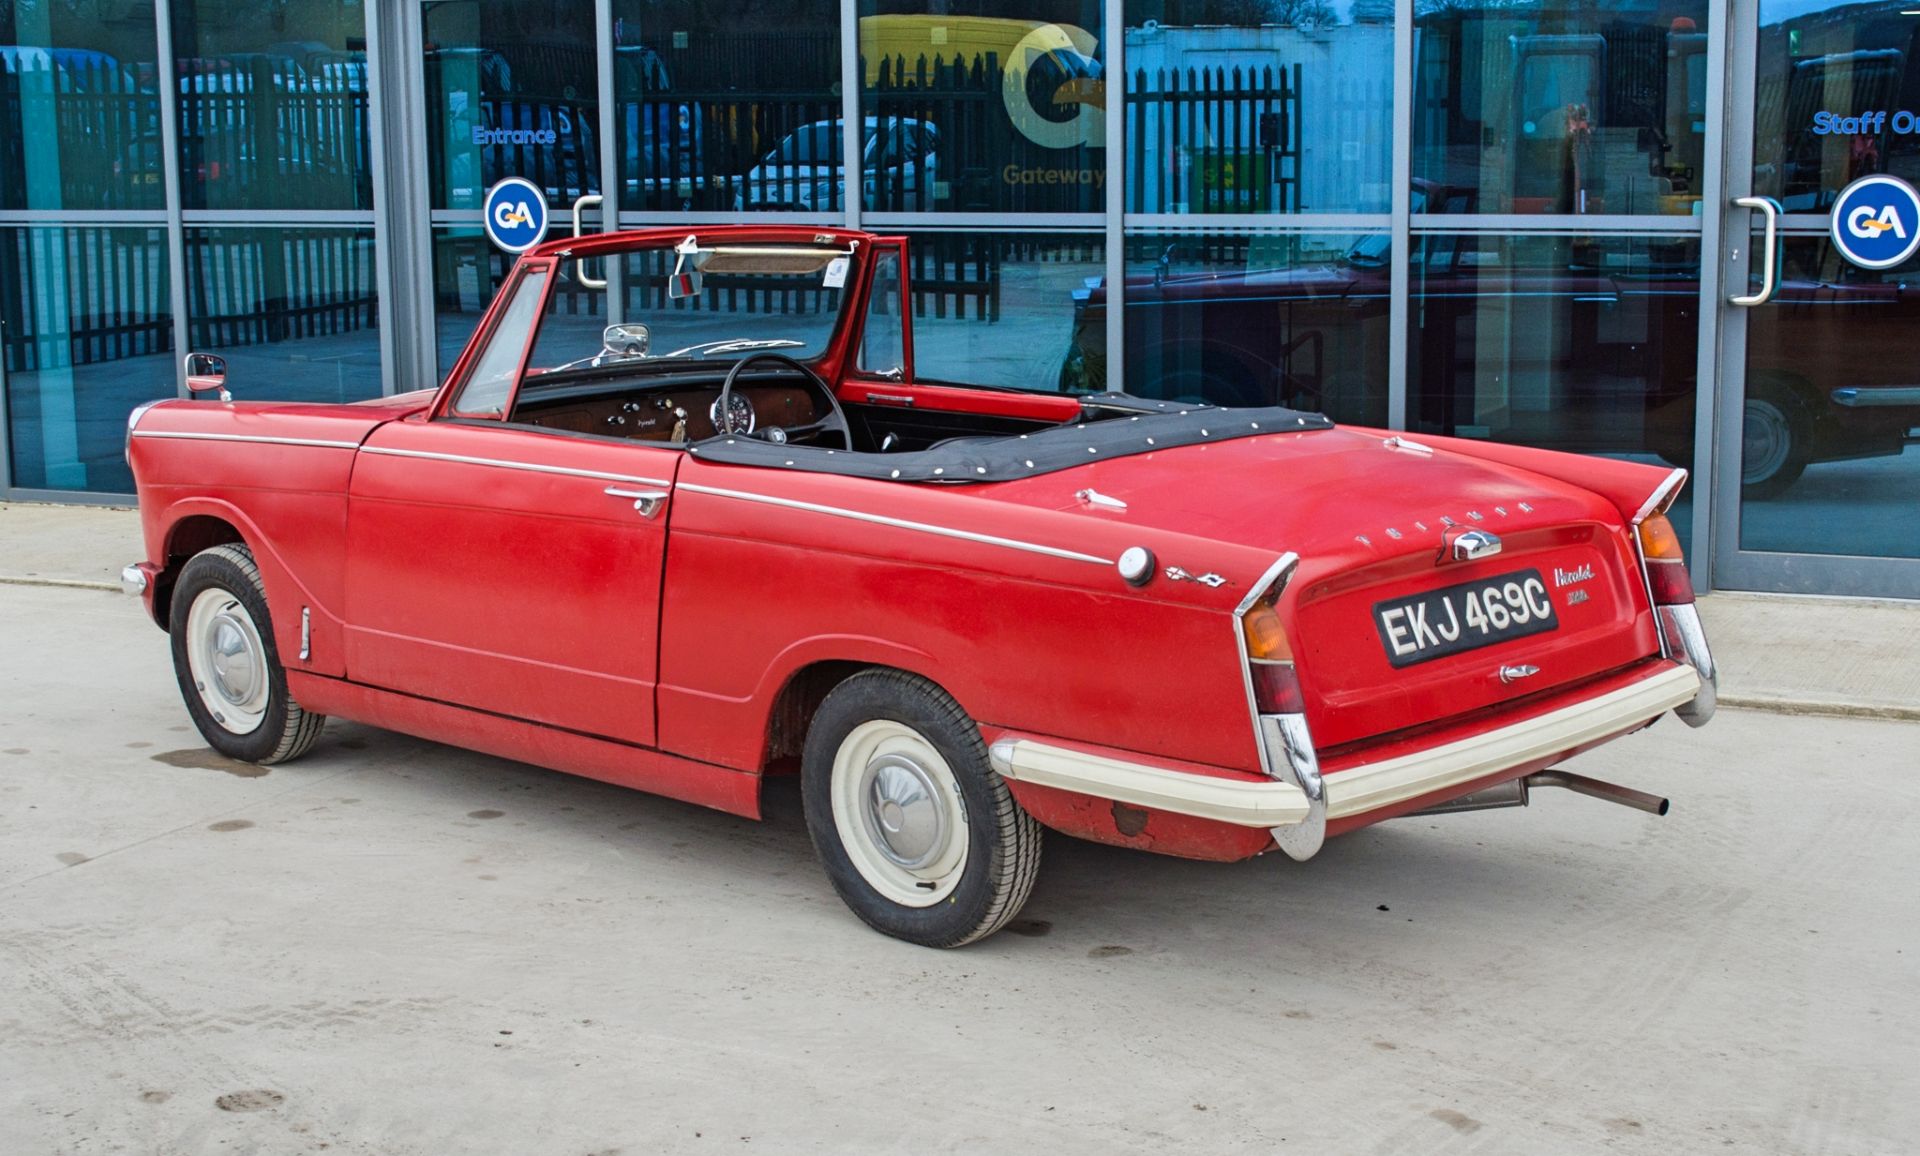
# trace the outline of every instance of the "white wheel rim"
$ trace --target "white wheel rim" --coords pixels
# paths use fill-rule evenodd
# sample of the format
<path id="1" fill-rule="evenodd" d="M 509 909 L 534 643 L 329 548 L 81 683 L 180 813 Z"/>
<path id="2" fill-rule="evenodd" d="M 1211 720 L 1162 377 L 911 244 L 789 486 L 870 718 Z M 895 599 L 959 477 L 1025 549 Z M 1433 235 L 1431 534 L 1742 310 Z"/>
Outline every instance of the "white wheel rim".
<path id="1" fill-rule="evenodd" d="M 185 628 L 185 643 L 190 673 L 203 706 L 218 725 L 237 736 L 256 731 L 265 717 L 270 684 L 265 647 L 250 613 L 230 591 L 213 586 L 197 595 L 190 608 Z"/>
<path id="2" fill-rule="evenodd" d="M 964 873 L 968 844 L 965 808 L 953 770 L 928 740 L 908 726 L 891 720 L 874 720 L 854 728 L 842 742 L 834 758 L 831 781 L 831 800 L 836 832 L 856 871 L 884 898 L 904 906 L 922 909 L 948 899 Z"/>

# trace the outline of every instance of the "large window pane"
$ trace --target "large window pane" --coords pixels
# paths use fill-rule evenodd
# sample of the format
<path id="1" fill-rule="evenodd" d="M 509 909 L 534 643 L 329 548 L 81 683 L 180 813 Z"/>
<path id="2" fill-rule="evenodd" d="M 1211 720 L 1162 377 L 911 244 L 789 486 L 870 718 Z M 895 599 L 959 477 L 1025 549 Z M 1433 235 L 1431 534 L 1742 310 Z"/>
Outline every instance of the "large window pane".
<path id="1" fill-rule="evenodd" d="M 1703 0 L 1682 0 L 1657 6 L 1559 2 L 1519 5 L 1500 0 L 1421 0 L 1418 9 L 1413 165 L 1416 179 L 1431 186 L 1417 212 L 1695 214 L 1707 165 L 1704 147 L 1706 129 L 1707 5 Z"/>
<path id="2" fill-rule="evenodd" d="M 238 399 L 350 402 L 380 394 L 381 380 L 372 230 L 295 227 L 188 228 L 185 232 L 190 349 L 222 354 L 229 363 L 227 387 Z"/>
<path id="3" fill-rule="evenodd" d="M 26 0 L 0 0 L 0 209 L 164 209 L 160 163 L 156 33 L 152 17 L 103 20 L 93 6 Z"/>
<path id="4" fill-rule="evenodd" d="M 874 211 L 1100 212 L 1104 207 L 1106 107 L 1102 10 L 1100 0 L 861 0 L 860 21 L 865 206 Z"/>
<path id="5" fill-rule="evenodd" d="M 615 68 L 622 210 L 776 210 L 840 212 L 846 203 L 842 172 L 839 7 L 835 0 L 732 0 L 617 0 Z"/>
<path id="6" fill-rule="evenodd" d="M 343 0 L 299 0 L 266 6 L 254 0 L 175 0 L 171 12 L 179 81 L 179 156 L 183 206 L 190 209 L 372 209 L 372 189 L 363 4 Z"/>
<path id="7" fill-rule="evenodd" d="M 0 228 L 0 335 L 4 335 L 9 447 L 13 487 L 131 493 L 134 485 L 123 456 L 126 417 L 136 404 L 175 393 L 176 383 L 164 229 L 136 228 Z"/>
<path id="8" fill-rule="evenodd" d="M 1104 348 L 1105 315 L 1090 311 L 1080 291 L 1104 269 L 1104 246 L 1099 235 L 1045 234 L 1002 234 L 968 231 L 918 233 L 909 238 L 908 266 L 915 378 L 927 382 L 947 382 L 1043 391 L 1104 389 L 1104 382 L 1093 383 L 1078 369 L 1082 347 Z"/>
<path id="9" fill-rule="evenodd" d="M 1920 257 L 1886 271 L 1864 271 L 1840 259 L 1826 236 L 1784 238 L 1781 281 L 1771 302 L 1752 311 L 1748 327 L 1748 362 L 1740 471 L 1743 487 L 1740 534 L 1743 549 L 1920 558 L 1920 370 L 1916 370 L 1915 337 L 1920 331 Z"/>
<path id="10" fill-rule="evenodd" d="M 1415 239 L 1409 338 L 1409 429 L 1570 451 L 1616 455 L 1691 467 L 1695 406 L 1700 244 L 1696 238 L 1439 235 Z M 1684 506 L 1673 518 L 1683 533 L 1689 524 Z"/>
<path id="11" fill-rule="evenodd" d="M 435 209 L 478 209 L 487 187 L 507 176 L 524 177 L 546 191 L 551 206 L 566 207 L 583 194 L 599 192 L 597 63 L 593 4 L 518 0 L 444 0 L 423 5 L 430 201 Z"/>
<path id="12" fill-rule="evenodd" d="M 1914 0 L 1884 0 L 1865 4 L 1835 0 L 1761 0 L 1755 112 L 1754 193 L 1776 197 L 1789 212 L 1825 212 L 1843 187 L 1860 176 L 1883 171 L 1920 182 L 1920 25 Z"/>
<path id="13" fill-rule="evenodd" d="M 1125 52 L 1127 79 L 1127 210 L 1148 213 L 1386 212 L 1390 205 L 1392 93 L 1393 4 L 1388 0 L 1333 4 L 1320 0 L 1263 0 L 1225 5 L 1209 0 L 1128 0 Z"/>
<path id="14" fill-rule="evenodd" d="M 1389 328 L 1389 249 L 1386 234 L 1174 234 L 1128 238 L 1126 341 L 1126 390 L 1142 396 L 1237 406 L 1281 405 L 1328 414 L 1341 421 L 1384 426 L 1387 404 Z M 1101 350 L 1083 349 L 1090 365 L 1104 359 Z M 1090 294 L 1104 307 L 1104 286 Z"/>

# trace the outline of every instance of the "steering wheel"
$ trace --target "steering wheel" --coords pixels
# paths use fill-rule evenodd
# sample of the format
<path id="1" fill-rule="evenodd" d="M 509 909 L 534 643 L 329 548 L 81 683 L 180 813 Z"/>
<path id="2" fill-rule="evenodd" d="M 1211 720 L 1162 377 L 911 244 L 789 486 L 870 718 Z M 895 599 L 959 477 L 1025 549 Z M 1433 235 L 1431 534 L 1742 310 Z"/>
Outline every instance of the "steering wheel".
<path id="1" fill-rule="evenodd" d="M 781 444 L 825 433 L 838 433 L 846 449 L 853 448 L 850 427 L 843 409 L 828 384 L 808 366 L 786 355 L 769 351 L 762 351 L 749 354 L 736 362 L 725 377 L 714 410 L 716 435 L 750 436 Z M 732 399 L 735 382 L 749 365 L 760 361 L 780 362 L 795 371 L 826 400 L 830 411 L 829 415 L 809 424 L 793 427 L 768 426 L 760 429 L 732 429 Z"/>

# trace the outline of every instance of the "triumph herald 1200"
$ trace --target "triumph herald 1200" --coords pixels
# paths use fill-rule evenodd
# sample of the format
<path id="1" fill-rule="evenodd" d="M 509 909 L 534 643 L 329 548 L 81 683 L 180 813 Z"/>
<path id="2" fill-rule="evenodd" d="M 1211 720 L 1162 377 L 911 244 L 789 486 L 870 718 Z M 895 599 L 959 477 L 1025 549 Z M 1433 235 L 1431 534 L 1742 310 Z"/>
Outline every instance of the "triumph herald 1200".
<path id="1" fill-rule="evenodd" d="M 1045 830 L 1203 861 L 1316 854 L 1327 837 L 1414 812 L 1521 804 L 1546 785 L 1664 812 L 1665 800 L 1559 769 L 1567 758 L 1674 713 L 1698 726 L 1714 712 L 1714 671 L 1668 509 L 1685 471 L 1504 445 L 1350 428 L 1289 408 L 1215 408 L 1127 396 L 976 387 L 916 374 L 905 240 L 836 229 L 742 226 L 617 233 L 547 242 L 523 255 L 441 388 L 339 406 L 228 400 L 220 358 L 188 355 L 189 398 L 142 406 L 128 421 L 147 552 L 122 578 L 168 634 L 185 707 L 210 745 L 232 758 L 274 764 L 308 752 L 331 715 L 757 817 L 765 776 L 798 770 L 808 829 L 833 887 L 860 918 L 888 935 L 954 947 L 1002 928 L 1029 896 Z"/>

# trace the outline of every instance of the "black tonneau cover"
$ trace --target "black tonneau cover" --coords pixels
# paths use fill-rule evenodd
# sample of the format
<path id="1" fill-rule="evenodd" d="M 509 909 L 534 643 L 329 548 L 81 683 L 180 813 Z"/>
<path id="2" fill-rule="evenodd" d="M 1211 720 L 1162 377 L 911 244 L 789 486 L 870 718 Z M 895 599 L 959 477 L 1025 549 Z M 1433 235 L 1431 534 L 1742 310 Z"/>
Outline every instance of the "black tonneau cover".
<path id="1" fill-rule="evenodd" d="M 958 483 L 1004 481 L 1057 471 L 1105 459 L 1271 433 L 1333 429 L 1333 422 L 1323 415 L 1278 407 L 1228 409 L 1108 395 L 1084 402 L 1085 421 L 1024 434 L 953 438 L 925 450 L 893 453 L 859 452 L 769 442 L 758 438 L 738 436 L 711 439 L 689 448 L 690 453 L 706 461 L 904 482 Z"/>

